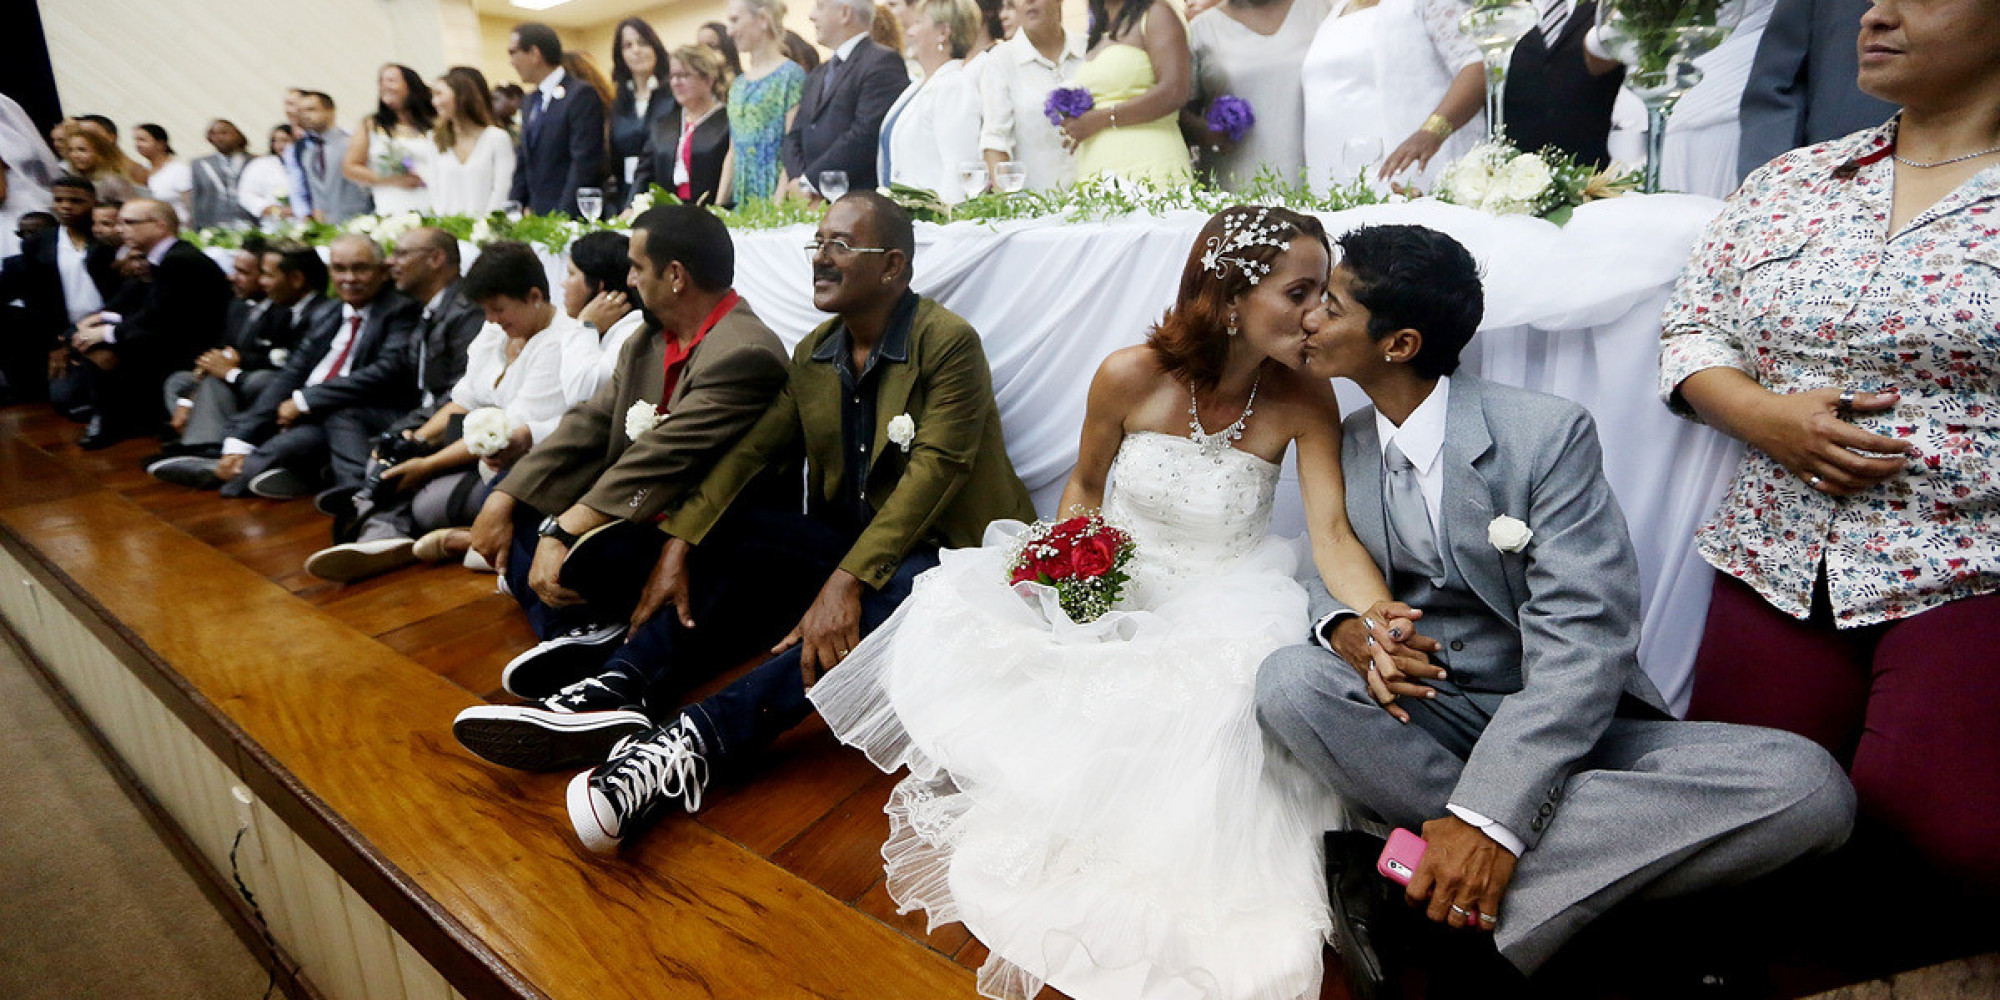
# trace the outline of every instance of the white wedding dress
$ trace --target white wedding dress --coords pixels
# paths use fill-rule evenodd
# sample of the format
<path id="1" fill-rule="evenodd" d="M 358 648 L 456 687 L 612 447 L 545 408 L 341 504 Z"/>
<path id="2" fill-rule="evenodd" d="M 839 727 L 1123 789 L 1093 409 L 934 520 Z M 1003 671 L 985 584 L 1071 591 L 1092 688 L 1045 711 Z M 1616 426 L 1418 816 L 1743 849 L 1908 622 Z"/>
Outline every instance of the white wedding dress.
<path id="1" fill-rule="evenodd" d="M 1006 584 L 1018 522 L 996 522 L 981 548 L 947 551 L 894 616 L 813 688 L 810 696 L 834 732 L 887 771 L 910 768 L 887 804 L 892 834 L 884 847 L 889 891 L 904 910 L 925 909 L 932 925 L 960 921 L 992 951 L 978 984 L 987 996 L 1029 998 L 1046 982 L 1077 1000 L 1189 998 L 1279 1000 L 1318 994 L 1327 917 L 1320 836 L 1340 814 L 1331 796 L 1265 741 L 1254 714 L 1254 681 L 1261 660 L 1307 632 L 1307 597 L 1293 576 L 1299 558 L 1291 542 L 1267 536 L 1279 466 L 1222 443 L 1142 431 L 1126 436 L 1114 462 L 1102 513 L 1136 540 L 1130 581 L 1117 609 L 1092 623 L 1072 624 L 1044 587 Z"/>

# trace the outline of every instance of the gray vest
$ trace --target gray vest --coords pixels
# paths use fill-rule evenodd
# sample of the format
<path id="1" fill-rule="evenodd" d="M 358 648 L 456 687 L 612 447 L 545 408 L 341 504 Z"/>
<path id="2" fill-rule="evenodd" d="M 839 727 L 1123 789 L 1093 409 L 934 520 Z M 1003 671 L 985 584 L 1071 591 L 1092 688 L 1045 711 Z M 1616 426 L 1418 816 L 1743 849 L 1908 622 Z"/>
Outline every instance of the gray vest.
<path id="1" fill-rule="evenodd" d="M 1451 671 L 1451 682 L 1491 714 L 1503 697 L 1522 688 L 1520 672 L 1521 650 L 1518 632 L 1499 621 L 1463 577 L 1451 554 L 1450 540 L 1443 524 L 1437 525 L 1437 543 L 1447 571 L 1441 584 L 1419 573 L 1397 568 L 1390 573 L 1390 590 L 1407 604 L 1424 610 L 1418 631 L 1439 641 L 1442 647 L 1433 657 Z M 1393 519 L 1385 519 L 1388 532 L 1395 534 Z"/>

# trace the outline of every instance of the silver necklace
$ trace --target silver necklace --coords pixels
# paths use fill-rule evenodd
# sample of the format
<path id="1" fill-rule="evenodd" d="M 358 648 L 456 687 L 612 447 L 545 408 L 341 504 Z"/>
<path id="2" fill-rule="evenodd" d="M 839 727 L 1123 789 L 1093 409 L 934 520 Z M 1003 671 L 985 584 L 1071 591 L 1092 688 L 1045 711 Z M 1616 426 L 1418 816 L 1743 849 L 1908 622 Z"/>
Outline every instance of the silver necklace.
<path id="1" fill-rule="evenodd" d="M 2000 153 L 2000 145 L 1988 149 L 1934 162 L 1916 162 L 1892 152 L 1892 156 L 1895 161 L 1905 166 L 1918 169 L 1930 169 Z"/>
<path id="2" fill-rule="evenodd" d="M 1237 419 L 1227 427 L 1212 434 L 1204 430 L 1200 422 L 1198 411 L 1198 396 L 1190 384 L 1190 413 L 1189 436 L 1191 441 L 1196 444 L 1207 454 L 1218 455 L 1241 438 L 1248 421 L 1252 415 L 1258 387 L 1261 380 L 1261 372 L 1254 379 L 1243 410 Z"/>

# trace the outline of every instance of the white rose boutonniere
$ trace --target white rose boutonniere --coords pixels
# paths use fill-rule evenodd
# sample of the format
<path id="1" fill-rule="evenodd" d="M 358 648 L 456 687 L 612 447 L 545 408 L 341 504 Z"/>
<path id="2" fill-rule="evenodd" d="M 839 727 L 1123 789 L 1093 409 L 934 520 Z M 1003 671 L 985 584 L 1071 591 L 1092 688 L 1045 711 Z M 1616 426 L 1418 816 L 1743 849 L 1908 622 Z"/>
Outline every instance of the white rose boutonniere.
<path id="1" fill-rule="evenodd" d="M 476 457 L 483 458 L 499 453 L 507 447 L 515 426 L 505 410 L 497 407 L 484 407 L 468 413 L 463 422 L 462 437 L 468 451 Z"/>
<path id="2" fill-rule="evenodd" d="M 284 348 L 274 348 L 269 351 L 268 357 L 271 365 L 277 368 L 281 368 L 285 366 L 289 359 L 289 350 Z"/>
<path id="3" fill-rule="evenodd" d="M 634 441 L 658 425 L 662 419 L 655 404 L 642 400 L 637 400 L 628 410 L 625 417 L 625 429 L 629 439 Z"/>
<path id="4" fill-rule="evenodd" d="M 887 426 L 887 436 L 890 441 L 900 447 L 904 453 L 909 453 L 915 434 L 915 424 L 913 418 L 906 412 L 891 419 Z"/>
<path id="5" fill-rule="evenodd" d="M 1499 551 L 1507 553 L 1519 553 L 1525 549 L 1533 537 L 1533 532 L 1525 522 L 1510 516 L 1503 515 L 1493 519 L 1489 524 L 1488 532 L 1489 542 Z"/>
<path id="6" fill-rule="evenodd" d="M 553 89 L 551 96 L 553 101 L 560 101 L 567 95 L 564 86 L 559 85 Z"/>

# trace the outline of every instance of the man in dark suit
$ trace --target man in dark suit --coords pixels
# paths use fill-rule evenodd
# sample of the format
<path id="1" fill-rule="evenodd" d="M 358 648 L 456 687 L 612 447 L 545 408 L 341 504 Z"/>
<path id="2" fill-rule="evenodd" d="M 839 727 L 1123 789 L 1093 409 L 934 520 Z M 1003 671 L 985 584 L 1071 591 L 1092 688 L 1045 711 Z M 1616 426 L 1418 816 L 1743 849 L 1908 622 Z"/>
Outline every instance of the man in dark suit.
<path id="1" fill-rule="evenodd" d="M 1857 84 L 1859 19 L 1871 6 L 1870 0 L 1778 0 L 1758 47 L 1741 103 L 1739 173 L 1744 176 L 1792 148 L 1811 145 L 1881 124 L 1897 111 L 1894 105 L 1861 92 Z"/>
<path id="2" fill-rule="evenodd" d="M 1550 145 L 1575 157 L 1580 163 L 1603 167 L 1611 162 L 1608 146 L 1613 108 L 1624 81 L 1624 67 L 1598 48 L 1592 37 L 1597 5 L 1593 0 L 1534 0 L 1542 22 L 1520 39 L 1513 52 L 1503 99 L 1506 136 L 1521 149 L 1532 152 Z"/>
<path id="3" fill-rule="evenodd" d="M 216 151 L 214 155 L 197 159 L 190 164 L 193 180 L 191 195 L 191 226 L 198 230 L 213 227 L 248 228 L 255 225 L 256 219 L 239 202 L 239 186 L 241 175 L 251 158 L 247 151 L 247 139 L 232 122 L 219 119 L 209 124 L 206 139 Z"/>
<path id="4" fill-rule="evenodd" d="M 823 171 L 845 171 L 850 191 L 874 190 L 878 185 L 876 174 L 879 132 L 886 114 L 909 83 L 909 73 L 902 56 L 867 37 L 875 13 L 872 0 L 816 0 L 810 16 L 820 45 L 833 51 L 832 56 L 808 74 L 794 119 L 783 140 L 780 159 L 796 195 L 815 197 Z"/>
<path id="5" fill-rule="evenodd" d="M 81 177 L 63 176 L 51 183 L 52 209 L 59 227 L 24 240 L 21 253 L 0 263 L 0 303 L 19 303 L 0 341 L 4 346 L 5 373 L 16 399 L 38 399 L 46 392 L 59 409 L 67 412 L 88 406 L 80 363 L 67 344 L 67 336 L 77 322 L 103 309 L 122 281 L 113 267 L 116 248 L 93 239 L 92 216 L 97 202 L 93 184 Z"/>
<path id="6" fill-rule="evenodd" d="M 588 82 L 571 78 L 561 66 L 564 51 L 556 33 L 543 24 L 520 24 L 510 36 L 507 52 L 511 65 L 532 88 L 522 102 L 523 117 L 511 198 L 533 213 L 577 212 L 576 192 L 580 188 L 601 185 L 607 142 L 605 111 L 601 97 Z"/>
<path id="7" fill-rule="evenodd" d="M 221 335 L 232 291 L 228 278 L 200 249 L 177 239 L 179 217 L 169 205 L 152 198 L 129 201 L 119 211 L 119 224 L 133 269 L 145 275 L 128 281 L 106 311 L 83 319 L 70 338 L 70 346 L 89 362 L 84 368 L 94 414 L 90 430 L 78 444 L 87 449 L 102 448 L 128 437 L 159 432 L 165 420 L 160 387 L 171 372 L 186 368 Z"/>
<path id="8" fill-rule="evenodd" d="M 223 344 L 202 354 L 192 371 L 177 373 L 166 382 L 170 406 L 177 408 L 173 421 L 181 438 L 146 467 L 149 473 L 171 482 L 181 482 L 179 469 L 201 482 L 219 454 L 229 425 L 243 409 L 253 406 L 307 333 L 335 322 L 340 304 L 322 294 L 328 283 L 328 271 L 314 248 L 290 242 L 268 248 L 260 256 L 260 282 L 265 294 L 263 310 L 226 336 Z"/>
<path id="9" fill-rule="evenodd" d="M 1811 741 L 1772 729 L 1675 721 L 1639 663 L 1639 570 L 1626 525 L 1604 475 L 1593 419 L 1573 402 L 1457 374 L 1459 352 L 1477 328 L 1484 303 L 1476 263 L 1450 236 L 1416 226 L 1375 226 L 1344 234 L 1327 306 L 1308 315 L 1307 366 L 1312 375 L 1352 378 L 1375 403 L 1345 420 L 1342 457 L 1349 522 L 1399 598 L 1422 611 L 1419 640 L 1339 605 L 1316 580 L 1309 585 L 1316 624 L 1311 642 L 1273 652 L 1257 676 L 1258 716 L 1266 731 L 1341 799 L 1426 840 L 1403 893 L 1433 921 L 1492 934 L 1431 948 L 1432 995 L 1509 996 L 1514 969 L 1531 974 L 1586 924 L 1626 900 L 1658 899 L 1748 880 L 1844 842 L 1853 821 L 1854 793 L 1838 763 Z M 1361 998 L 1378 996 L 1383 982 L 1373 943 L 1387 914 L 1373 897 L 1389 883 L 1374 872 L 1382 840 L 1351 830 L 1328 838 L 1337 942 Z M 1694 995 L 1698 974 L 1685 982 L 1661 995 Z M 1378 665 L 1373 649 L 1395 649 L 1393 667 Z"/>
<path id="10" fill-rule="evenodd" d="M 496 763 L 541 770 L 605 760 L 572 780 L 568 800 L 572 825 L 586 849 L 605 851 L 674 808 L 697 809 L 710 775 L 746 766 L 773 740 L 811 715 L 804 687 L 837 663 L 906 598 L 917 575 L 937 564 L 938 548 L 974 546 L 995 518 L 1034 519 L 1032 505 L 1007 456 L 988 366 L 977 334 L 964 320 L 908 289 L 914 239 L 908 214 L 875 191 L 859 191 L 833 204 L 819 226 L 813 259 L 814 305 L 835 316 L 799 343 L 785 387 L 752 428 L 660 522 L 670 539 L 634 616 L 643 621 L 657 610 L 671 628 L 641 631 L 651 642 L 629 644 L 604 670 L 488 729 L 470 748 Z M 774 637 L 788 627 L 777 653 L 742 679 L 698 704 L 680 707 L 688 689 L 736 662 L 698 643 Z M 742 518 L 752 485 L 776 469 L 791 488 L 793 509 Z M 703 587 L 721 587 L 735 596 L 710 608 L 696 629 L 691 602 Z M 796 513 L 798 478 L 781 474 L 806 462 L 806 510 Z"/>
<path id="11" fill-rule="evenodd" d="M 375 405 L 366 397 L 357 398 L 350 380 L 388 364 L 405 349 L 420 306 L 390 287 L 381 248 L 367 237 L 348 234 L 330 244 L 330 271 L 341 307 L 305 336 L 253 405 L 237 415 L 226 427 L 221 459 L 207 467 L 177 466 L 171 481 L 197 487 L 220 485 L 223 496 L 255 495 L 279 500 L 311 495 L 318 491 L 333 448 L 343 449 L 340 467 L 359 471 L 367 459 L 369 440 L 357 434 L 336 438 L 329 418 L 349 405 Z"/>
<path id="12" fill-rule="evenodd" d="M 698 485 L 716 459 L 751 427 L 783 385 L 789 368 L 784 346 L 733 290 L 734 249 L 726 227 L 705 209 L 684 205 L 656 207 L 637 218 L 628 248 L 637 292 L 652 322 L 627 342 L 610 382 L 564 417 L 556 429 L 513 468 L 486 501 L 473 528 L 473 547 L 505 575 L 541 643 L 507 665 L 501 684 L 520 678 L 523 689 L 546 693 L 600 669 L 624 636 L 640 586 L 665 542 L 653 526 L 664 511 Z M 614 524 L 620 525 L 619 566 L 598 568 L 597 575 L 623 578 L 582 580 L 564 564 L 571 549 L 554 532 L 580 537 Z M 634 435 L 627 419 L 636 406 L 665 414 L 657 424 Z"/>

